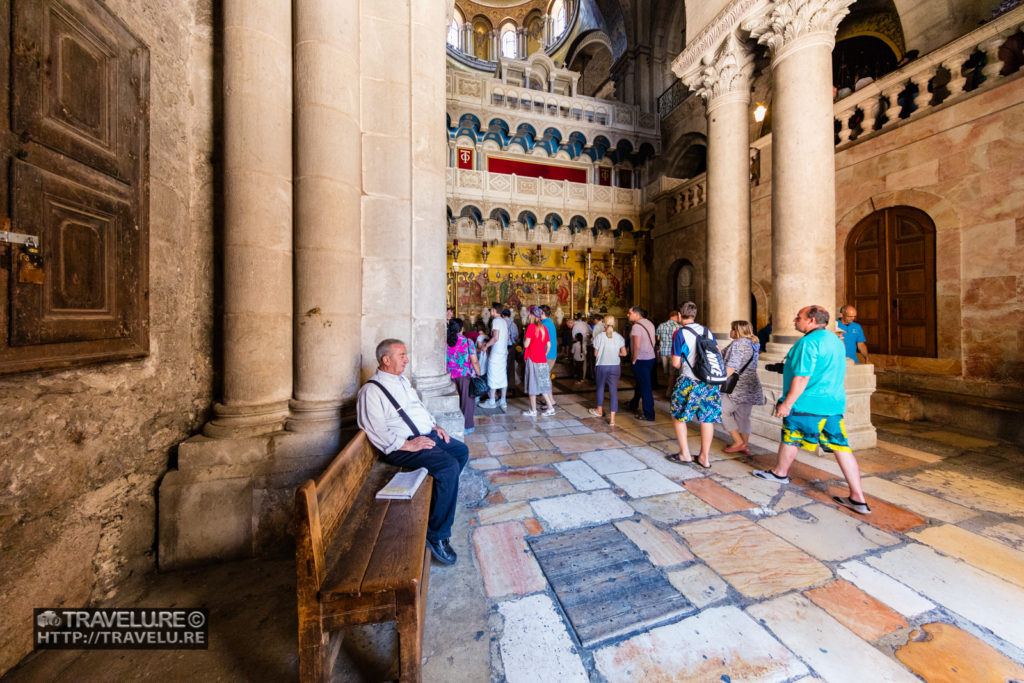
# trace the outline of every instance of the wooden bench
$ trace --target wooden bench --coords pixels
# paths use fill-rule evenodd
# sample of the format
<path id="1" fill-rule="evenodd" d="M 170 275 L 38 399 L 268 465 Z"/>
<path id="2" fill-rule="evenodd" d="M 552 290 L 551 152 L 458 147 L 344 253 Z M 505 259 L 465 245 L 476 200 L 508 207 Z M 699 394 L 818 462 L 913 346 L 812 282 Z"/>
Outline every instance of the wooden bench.
<path id="1" fill-rule="evenodd" d="M 430 562 L 426 536 L 433 478 L 427 477 L 411 501 L 376 501 L 374 495 L 398 469 L 382 463 L 362 430 L 344 448 L 317 479 L 305 482 L 296 493 L 296 556 L 300 681 L 327 681 L 341 643 L 340 636 L 331 641 L 330 634 L 347 625 L 396 621 L 399 641 L 400 681 L 419 681 L 423 626 Z"/>

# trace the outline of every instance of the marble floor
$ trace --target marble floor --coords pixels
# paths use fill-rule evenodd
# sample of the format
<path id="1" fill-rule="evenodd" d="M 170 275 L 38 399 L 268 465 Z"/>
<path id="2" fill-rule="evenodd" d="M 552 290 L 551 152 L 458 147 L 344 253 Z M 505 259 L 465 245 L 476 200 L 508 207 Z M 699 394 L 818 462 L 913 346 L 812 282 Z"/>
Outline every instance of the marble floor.
<path id="1" fill-rule="evenodd" d="M 614 428 L 588 414 L 592 395 L 561 393 L 555 417 L 522 417 L 525 399 L 510 400 L 508 412 L 478 417 L 476 432 L 466 437 L 472 459 L 463 475 L 453 543 L 460 560 L 452 568 L 433 564 L 422 670 L 425 681 L 1024 681 L 1024 448 L 933 424 L 877 420 L 879 447 L 858 453 L 873 515 L 863 517 L 833 504 L 830 496 L 847 491 L 834 459 L 803 453 L 791 472 L 791 484 L 779 485 L 753 478 L 750 471 L 772 464 L 775 444 L 755 438 L 752 456 L 730 457 L 716 437 L 709 470 L 666 461 L 676 447 L 666 402 L 658 401 L 656 422 L 637 422 L 622 411 Z M 239 563 L 157 577 L 143 600 L 209 604 L 211 629 L 233 629 L 207 653 L 46 652 L 34 654 L 4 680 L 146 678 L 209 680 L 283 680 L 296 676 L 292 566 L 284 560 Z M 604 640 L 583 646 L 529 539 L 605 525 L 634 543 L 645 559 L 682 597 L 687 609 L 648 622 L 639 617 Z M 386 627 L 348 633 L 335 680 L 385 680 L 392 676 L 393 630 Z M 247 601 L 230 601 L 224 586 L 249 580 Z M 261 665 L 241 664 L 248 647 L 258 648 Z M 699 446 L 691 428 L 691 449 Z"/>

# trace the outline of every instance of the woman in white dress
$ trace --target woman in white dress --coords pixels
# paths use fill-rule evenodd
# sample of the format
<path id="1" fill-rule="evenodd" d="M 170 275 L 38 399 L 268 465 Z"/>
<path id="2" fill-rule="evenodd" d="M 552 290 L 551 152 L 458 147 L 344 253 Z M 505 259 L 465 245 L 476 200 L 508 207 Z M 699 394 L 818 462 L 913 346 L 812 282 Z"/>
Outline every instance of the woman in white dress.
<path id="1" fill-rule="evenodd" d="M 487 370 L 487 377 L 489 392 L 489 397 L 487 401 L 480 403 L 481 407 L 492 408 L 497 406 L 506 407 L 506 394 L 508 383 L 507 379 L 508 329 L 506 321 L 492 307 L 491 312 L 491 335 L 486 347 L 488 353 Z M 496 402 L 497 393 L 500 392 L 500 399 Z"/>

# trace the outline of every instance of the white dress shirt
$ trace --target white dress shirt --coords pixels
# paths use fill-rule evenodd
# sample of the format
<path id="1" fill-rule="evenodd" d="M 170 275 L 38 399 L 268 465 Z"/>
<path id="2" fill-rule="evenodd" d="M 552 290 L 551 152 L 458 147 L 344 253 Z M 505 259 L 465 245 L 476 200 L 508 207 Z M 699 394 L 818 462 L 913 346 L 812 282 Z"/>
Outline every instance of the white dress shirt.
<path id="1" fill-rule="evenodd" d="M 399 449 L 413 435 L 412 431 L 392 404 L 377 385 L 366 383 L 359 389 L 357 403 L 357 423 L 360 428 L 365 431 L 371 443 L 385 454 Z M 405 376 L 388 373 L 378 370 L 371 379 L 377 381 L 388 390 L 416 426 L 421 435 L 429 434 L 435 427 L 435 421 L 418 396 L 411 384 Z"/>

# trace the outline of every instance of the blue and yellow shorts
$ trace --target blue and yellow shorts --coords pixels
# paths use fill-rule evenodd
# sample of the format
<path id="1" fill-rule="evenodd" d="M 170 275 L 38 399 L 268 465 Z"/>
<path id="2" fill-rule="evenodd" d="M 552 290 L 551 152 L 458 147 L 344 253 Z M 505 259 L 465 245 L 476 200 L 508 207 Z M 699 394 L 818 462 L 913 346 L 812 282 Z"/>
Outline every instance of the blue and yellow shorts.
<path id="1" fill-rule="evenodd" d="M 792 413 L 783 419 L 782 443 L 792 445 L 814 452 L 819 445 L 826 452 L 852 452 L 847 439 L 842 415 L 822 416 L 797 413 Z"/>

